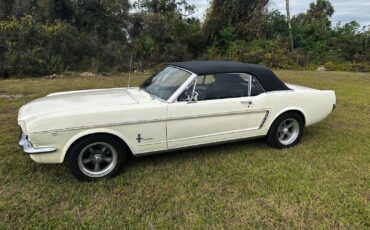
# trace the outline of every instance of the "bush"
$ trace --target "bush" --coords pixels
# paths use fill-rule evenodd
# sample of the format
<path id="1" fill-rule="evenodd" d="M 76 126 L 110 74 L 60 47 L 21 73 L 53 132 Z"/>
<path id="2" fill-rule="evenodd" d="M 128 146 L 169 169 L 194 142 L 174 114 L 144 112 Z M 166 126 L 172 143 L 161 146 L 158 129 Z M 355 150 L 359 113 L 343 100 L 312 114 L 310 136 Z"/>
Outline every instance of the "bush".
<path id="1" fill-rule="evenodd" d="M 2 60 L 0 64 L 0 77 L 5 77 L 11 75 L 24 75 L 37 76 L 63 72 L 70 69 L 77 70 L 84 70 L 109 71 L 116 67 L 121 70 L 126 69 L 122 64 L 128 62 L 127 47 L 123 45 L 124 41 L 115 42 L 111 41 L 103 45 L 99 39 L 84 32 L 80 32 L 74 27 L 66 23 L 58 22 L 51 24 L 44 24 L 36 23 L 31 16 L 26 16 L 20 19 L 13 19 L 6 21 L 0 21 L 0 59 Z"/>
<path id="2" fill-rule="evenodd" d="M 225 56 L 229 59 L 235 60 L 239 60 L 245 62 L 262 64 L 274 68 L 284 68 L 292 64 L 292 60 L 289 59 L 289 53 L 286 47 L 285 42 L 280 36 L 272 40 L 261 39 L 252 41 L 248 43 L 243 40 L 237 40 L 229 43 L 228 47 L 226 48 L 224 56 Z"/>
<path id="3" fill-rule="evenodd" d="M 51 25 L 43 25 L 34 23 L 31 16 L 27 16 L 18 20 L 14 19 L 7 21 L 0 21 L 0 42 L 2 51 L 1 59 L 3 60 L 0 66 L 0 72 L 3 75 L 42 75 L 52 73 L 57 73 L 63 71 L 69 67 L 76 65 L 78 59 L 75 55 L 75 52 L 78 48 L 78 33 L 75 28 L 67 24 L 62 23 L 58 23 Z"/>
<path id="4" fill-rule="evenodd" d="M 370 72 L 370 65 L 366 63 L 352 63 L 348 62 L 338 63 L 330 62 L 326 62 L 324 65 L 325 69 L 329 71 L 346 71 L 365 72 Z"/>

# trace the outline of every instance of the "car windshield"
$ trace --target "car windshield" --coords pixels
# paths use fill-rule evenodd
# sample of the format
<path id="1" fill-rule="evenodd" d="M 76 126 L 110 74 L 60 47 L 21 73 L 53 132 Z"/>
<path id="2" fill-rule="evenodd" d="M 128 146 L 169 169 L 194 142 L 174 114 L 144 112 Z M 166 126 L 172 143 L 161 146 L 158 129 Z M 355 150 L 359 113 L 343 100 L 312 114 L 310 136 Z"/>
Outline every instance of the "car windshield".
<path id="1" fill-rule="evenodd" d="M 168 100 L 175 91 L 192 75 L 190 73 L 180 69 L 172 67 L 167 67 L 162 70 L 145 81 L 140 87 L 149 93 L 163 100 Z"/>

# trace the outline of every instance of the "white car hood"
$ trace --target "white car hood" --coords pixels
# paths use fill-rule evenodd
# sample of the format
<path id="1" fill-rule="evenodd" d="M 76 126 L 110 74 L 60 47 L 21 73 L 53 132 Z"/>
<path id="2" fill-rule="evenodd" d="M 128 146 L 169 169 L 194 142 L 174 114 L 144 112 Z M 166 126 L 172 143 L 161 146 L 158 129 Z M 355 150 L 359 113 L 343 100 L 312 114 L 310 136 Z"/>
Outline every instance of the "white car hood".
<path id="1" fill-rule="evenodd" d="M 150 95 L 138 88 L 115 88 L 113 89 L 104 89 L 88 90 L 54 93 L 42 98 L 37 99 L 21 107 L 18 116 L 18 121 L 23 121 L 33 117 L 39 116 L 47 114 L 68 111 L 82 110 L 95 108 L 108 107 L 123 105 L 129 105 L 153 101 Z"/>

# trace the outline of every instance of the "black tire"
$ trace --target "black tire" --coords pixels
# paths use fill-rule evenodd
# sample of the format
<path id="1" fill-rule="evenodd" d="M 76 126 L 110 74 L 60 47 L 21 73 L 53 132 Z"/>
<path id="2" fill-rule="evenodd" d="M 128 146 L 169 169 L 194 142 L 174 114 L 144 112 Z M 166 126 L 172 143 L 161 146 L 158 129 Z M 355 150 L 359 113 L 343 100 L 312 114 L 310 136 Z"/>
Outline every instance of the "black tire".
<path id="1" fill-rule="evenodd" d="M 281 115 L 275 120 L 271 126 L 267 135 L 267 140 L 269 144 L 273 147 L 281 149 L 285 148 L 289 148 L 296 145 L 300 140 L 303 133 L 304 127 L 304 123 L 303 119 L 300 114 L 293 112 L 288 112 Z M 295 130 L 289 128 L 288 129 L 290 123 Z"/>
<path id="2" fill-rule="evenodd" d="M 117 138 L 107 135 L 98 134 L 96 135 L 92 135 L 81 139 L 74 143 L 70 149 L 66 163 L 72 174 L 80 181 L 96 181 L 102 179 L 109 179 L 121 172 L 122 168 L 127 156 L 127 152 L 121 141 Z"/>

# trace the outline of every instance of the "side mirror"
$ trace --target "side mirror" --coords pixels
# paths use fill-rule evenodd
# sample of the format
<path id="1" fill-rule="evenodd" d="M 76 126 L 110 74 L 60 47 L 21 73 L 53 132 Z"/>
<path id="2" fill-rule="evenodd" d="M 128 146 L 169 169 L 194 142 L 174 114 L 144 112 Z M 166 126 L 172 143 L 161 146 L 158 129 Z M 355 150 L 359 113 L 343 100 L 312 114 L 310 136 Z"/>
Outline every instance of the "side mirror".
<path id="1" fill-rule="evenodd" d="M 194 93 L 192 96 L 192 100 L 196 102 L 197 100 L 198 102 L 198 97 L 199 95 L 195 90 Z"/>
<path id="2" fill-rule="evenodd" d="M 188 101 L 188 103 L 196 103 L 198 100 L 198 94 L 195 90 L 191 97 Z"/>
<path id="3" fill-rule="evenodd" d="M 190 94 L 189 96 L 187 93 L 183 93 L 183 94 L 179 96 L 178 101 L 187 101 L 187 102 L 191 100 Z"/>

